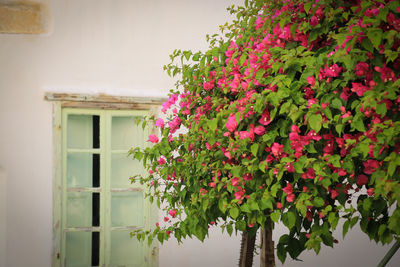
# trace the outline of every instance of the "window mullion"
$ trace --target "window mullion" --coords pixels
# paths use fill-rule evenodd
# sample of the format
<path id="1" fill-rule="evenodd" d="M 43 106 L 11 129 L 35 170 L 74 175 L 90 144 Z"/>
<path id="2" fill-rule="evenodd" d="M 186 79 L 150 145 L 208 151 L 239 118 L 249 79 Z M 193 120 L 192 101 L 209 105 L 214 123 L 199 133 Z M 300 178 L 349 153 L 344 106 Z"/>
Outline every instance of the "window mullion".
<path id="1" fill-rule="evenodd" d="M 103 231 L 102 235 L 104 240 L 101 243 L 102 266 L 106 266 L 109 262 L 110 254 L 110 225 L 111 221 L 110 214 L 111 213 L 110 206 L 110 167 L 111 157 L 110 159 L 111 151 L 111 117 L 109 113 L 104 110 L 102 114 L 101 132 L 100 139 L 102 151 L 101 155 L 102 159 L 102 163 L 103 168 L 101 174 L 102 195 L 103 207 L 103 213 L 102 219 Z"/>
<path id="2" fill-rule="evenodd" d="M 64 267 L 66 262 L 66 231 L 64 230 L 66 227 L 66 218 L 67 212 L 66 208 L 67 198 L 67 181 L 66 183 L 67 175 L 67 137 L 66 139 L 67 133 L 67 112 L 63 112 L 62 115 L 62 167 L 63 165 L 62 172 L 62 205 L 61 228 L 61 236 L 62 234 L 61 243 L 62 241 L 61 248 L 61 256 L 62 254 L 61 262 L 61 266 Z"/>

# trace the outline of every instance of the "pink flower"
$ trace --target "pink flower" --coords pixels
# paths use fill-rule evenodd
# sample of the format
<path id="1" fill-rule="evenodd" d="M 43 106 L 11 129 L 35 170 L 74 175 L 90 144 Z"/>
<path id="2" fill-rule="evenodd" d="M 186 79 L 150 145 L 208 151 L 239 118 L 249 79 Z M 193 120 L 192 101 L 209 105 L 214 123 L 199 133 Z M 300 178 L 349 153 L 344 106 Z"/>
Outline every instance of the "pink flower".
<path id="1" fill-rule="evenodd" d="M 276 206 L 278 209 L 282 209 L 283 207 L 282 203 L 281 202 L 277 202 L 276 205 Z"/>
<path id="2" fill-rule="evenodd" d="M 238 125 L 236 121 L 235 115 L 233 114 L 229 116 L 228 121 L 225 126 L 226 126 L 227 129 L 231 132 L 235 131 L 235 129 L 236 129 Z"/>
<path id="3" fill-rule="evenodd" d="M 237 177 L 235 177 L 231 179 L 231 182 L 233 186 L 238 186 L 240 182 L 240 179 Z"/>
<path id="4" fill-rule="evenodd" d="M 353 82 L 352 85 L 351 91 L 356 93 L 359 97 L 363 96 L 364 93 L 370 89 L 370 88 L 360 83 L 357 83 Z"/>
<path id="5" fill-rule="evenodd" d="M 241 189 L 240 191 L 235 192 L 234 195 L 236 199 L 241 199 L 243 197 L 244 193 Z"/>
<path id="6" fill-rule="evenodd" d="M 285 164 L 287 165 L 285 166 L 288 172 L 293 173 L 294 173 L 295 170 L 293 164 L 290 162 Z"/>
<path id="7" fill-rule="evenodd" d="M 177 210 L 171 210 L 170 209 L 169 214 L 172 218 L 175 218 L 176 214 L 177 214 Z"/>
<path id="8" fill-rule="evenodd" d="M 161 157 L 158 161 L 159 164 L 162 165 L 166 163 L 166 161 L 164 157 Z"/>
<path id="9" fill-rule="evenodd" d="M 170 132 L 171 134 L 173 133 L 179 128 L 182 121 L 177 115 L 176 117 L 174 117 L 172 121 L 168 122 L 168 124 L 170 128 Z"/>
<path id="10" fill-rule="evenodd" d="M 265 128 L 266 127 L 264 127 L 260 125 L 254 128 L 254 133 L 261 136 L 262 135 L 264 135 L 266 131 Z"/>
<path id="11" fill-rule="evenodd" d="M 304 173 L 300 176 L 304 179 L 314 179 L 315 177 L 315 172 L 313 168 L 308 168 L 306 172 L 307 173 Z"/>
<path id="12" fill-rule="evenodd" d="M 169 221 L 169 217 L 164 216 L 166 217 L 164 217 L 164 222 L 165 222 Z"/>
<path id="13" fill-rule="evenodd" d="M 155 126 L 156 126 L 160 128 L 163 128 L 164 127 L 164 123 L 163 119 L 160 118 L 156 121 Z"/>
<path id="14" fill-rule="evenodd" d="M 203 82 L 203 88 L 207 91 L 211 90 L 214 86 L 214 82 L 212 81 L 208 81 L 210 82 Z"/>
<path id="15" fill-rule="evenodd" d="M 380 164 L 379 162 L 375 160 L 370 159 L 363 163 L 363 164 L 365 168 L 364 169 L 364 173 L 369 174 L 371 174 L 376 171 L 375 170 L 379 168 Z"/>
<path id="16" fill-rule="evenodd" d="M 384 82 L 390 81 L 394 81 L 396 80 L 395 75 L 392 69 L 391 69 L 387 67 L 386 66 L 381 68 L 376 66 L 375 69 L 375 70 L 381 74 L 381 80 Z"/>
<path id="17" fill-rule="evenodd" d="M 279 144 L 275 142 L 274 142 L 271 148 L 271 150 L 272 154 L 276 157 L 280 156 L 283 152 L 284 145 Z"/>
<path id="18" fill-rule="evenodd" d="M 360 77 L 366 75 L 369 71 L 369 64 L 364 62 L 361 62 L 357 63 L 357 64 L 355 68 L 356 69 L 355 74 Z"/>
<path id="19" fill-rule="evenodd" d="M 319 24 L 319 21 L 317 17 L 316 16 L 312 16 L 310 20 L 310 25 L 314 27 Z"/>
<path id="20" fill-rule="evenodd" d="M 316 85 L 315 84 L 315 80 L 314 76 L 310 76 L 307 78 L 307 82 L 312 86 Z"/>
<path id="21" fill-rule="evenodd" d="M 338 77 L 342 70 L 343 69 L 336 64 L 333 64 L 333 65 L 327 68 L 327 66 L 325 66 L 325 72 L 327 76 L 332 77 Z"/>
<path id="22" fill-rule="evenodd" d="M 362 186 L 368 183 L 369 182 L 369 178 L 366 175 L 362 174 L 360 175 L 358 175 L 356 183 L 357 185 Z"/>
<path id="23" fill-rule="evenodd" d="M 332 200 L 333 199 L 335 199 L 339 194 L 336 190 L 332 189 L 330 192 Z"/>
<path id="24" fill-rule="evenodd" d="M 159 141 L 158 137 L 154 134 L 150 134 L 149 137 L 148 141 L 154 143 L 158 143 Z"/>
<path id="25" fill-rule="evenodd" d="M 290 194 L 286 196 L 286 200 L 289 202 L 293 202 L 295 198 L 295 195 L 294 194 Z"/>
<path id="26" fill-rule="evenodd" d="M 265 126 L 269 124 L 270 124 L 271 120 L 270 122 L 270 114 L 267 108 L 263 111 L 263 112 L 261 116 L 261 117 L 258 122 L 263 125 Z"/>
<path id="27" fill-rule="evenodd" d="M 288 195 L 293 193 L 293 185 L 289 183 L 282 189 L 287 195 L 288 193 Z"/>
<path id="28" fill-rule="evenodd" d="M 369 196 L 373 196 L 374 194 L 374 188 L 369 188 L 367 191 L 367 193 Z"/>
<path id="29" fill-rule="evenodd" d="M 251 173 L 248 173 L 244 174 L 242 178 L 247 181 L 249 181 L 253 179 L 253 175 Z"/>

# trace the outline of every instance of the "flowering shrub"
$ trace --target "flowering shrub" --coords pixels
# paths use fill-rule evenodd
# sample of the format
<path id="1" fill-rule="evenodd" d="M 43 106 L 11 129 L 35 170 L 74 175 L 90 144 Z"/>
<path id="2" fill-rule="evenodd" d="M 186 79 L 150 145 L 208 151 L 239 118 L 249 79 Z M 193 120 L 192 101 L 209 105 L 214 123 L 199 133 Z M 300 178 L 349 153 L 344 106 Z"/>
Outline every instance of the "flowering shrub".
<path id="1" fill-rule="evenodd" d="M 332 247 L 336 240 L 332 234 L 340 219 L 344 220 L 343 235 L 357 223 L 371 239 L 385 244 L 400 236 L 400 171 L 400 78 L 400 9 L 398 1 L 370 0 L 347 1 L 335 0 L 301 1 L 246 1 L 244 7 L 233 7 L 228 10 L 237 17 L 232 23 L 222 26 L 222 34 L 209 37 L 210 48 L 207 52 L 175 51 L 171 56 L 172 62 L 165 68 L 171 76 L 181 75 L 176 91 L 172 89 L 169 100 L 162 105 L 168 119 L 153 119 L 160 130 L 160 136 L 151 135 L 148 140 L 154 144 L 151 148 L 131 150 L 132 156 L 143 161 L 149 171 L 148 175 L 134 178 L 152 188 L 150 199 L 166 205 L 165 227 L 158 226 L 151 230 L 133 232 L 140 239 L 148 238 L 150 243 L 155 237 L 162 242 L 172 236 L 178 239 L 195 236 L 202 241 L 207 235 L 210 224 L 218 225 L 231 234 L 234 228 L 239 231 L 254 231 L 264 227 L 268 218 L 275 222 L 282 221 L 289 233 L 281 236 L 277 245 L 277 255 L 283 263 L 288 253 L 294 259 L 305 249 L 313 249 L 318 253 L 321 243 Z"/>

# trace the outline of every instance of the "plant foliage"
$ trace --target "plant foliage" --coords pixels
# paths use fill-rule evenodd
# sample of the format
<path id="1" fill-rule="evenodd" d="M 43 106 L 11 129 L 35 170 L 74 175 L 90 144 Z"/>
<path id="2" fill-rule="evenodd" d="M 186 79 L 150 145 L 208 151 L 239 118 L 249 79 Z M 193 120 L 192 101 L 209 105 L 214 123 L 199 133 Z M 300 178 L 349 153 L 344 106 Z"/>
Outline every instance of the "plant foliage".
<path id="1" fill-rule="evenodd" d="M 133 157 L 142 161 L 150 172 L 132 179 L 150 186 L 150 199 L 165 204 L 167 225 L 149 230 L 139 230 L 132 233 L 140 239 L 163 241 L 173 236 L 178 240 L 194 236 L 201 240 L 207 236 L 210 225 L 216 224 L 231 234 L 234 229 L 241 231 L 255 231 L 264 225 L 269 216 L 274 223 L 282 221 L 289 233 L 281 236 L 277 245 L 277 255 L 283 263 L 288 254 L 295 260 L 304 249 L 313 249 L 318 253 L 322 243 L 331 247 L 336 240 L 331 233 L 343 219 L 343 235 L 357 223 L 371 239 L 386 244 L 400 235 L 400 154 L 400 56 L 400 9 L 398 1 L 370 0 L 260 1 L 245 1 L 244 7 L 229 7 L 236 20 L 221 27 L 221 34 L 208 36 L 209 50 L 203 53 L 177 50 L 171 55 L 171 63 L 165 67 L 170 76 L 180 75 L 176 90 L 171 91 L 169 100 L 163 104 L 164 119 L 152 119 L 160 130 L 159 138 L 152 134 L 149 139 L 154 145 L 143 150 L 137 148 L 130 151 Z"/>

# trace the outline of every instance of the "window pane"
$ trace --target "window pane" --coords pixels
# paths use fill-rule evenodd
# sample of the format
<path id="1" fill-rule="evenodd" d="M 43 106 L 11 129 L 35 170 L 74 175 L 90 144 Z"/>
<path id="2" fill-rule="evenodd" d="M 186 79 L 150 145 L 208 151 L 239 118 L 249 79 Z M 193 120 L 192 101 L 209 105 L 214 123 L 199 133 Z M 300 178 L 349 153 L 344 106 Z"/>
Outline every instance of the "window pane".
<path id="1" fill-rule="evenodd" d="M 142 192 L 112 192 L 111 195 L 111 226 L 143 226 L 143 196 Z"/>
<path id="2" fill-rule="evenodd" d="M 66 267 L 86 267 L 91 266 L 92 260 L 92 232 L 66 232 Z"/>
<path id="3" fill-rule="evenodd" d="M 99 154 L 85 153 L 68 153 L 67 160 L 67 187 L 99 187 L 99 183 L 100 177 L 99 178 L 100 170 L 100 159 Z"/>
<path id="4" fill-rule="evenodd" d="M 112 117 L 112 134 L 111 138 L 112 142 L 112 150 L 121 150 L 125 149 L 128 151 L 131 147 L 142 146 L 144 138 L 143 131 L 140 124 L 138 126 L 135 121 L 140 117 Z"/>
<path id="5" fill-rule="evenodd" d="M 84 227 L 99 226 L 99 215 L 100 211 L 99 198 L 99 193 L 85 192 L 67 192 L 67 227 Z"/>
<path id="6" fill-rule="evenodd" d="M 141 267 L 146 266 L 144 256 L 144 249 L 143 247 L 147 245 L 140 242 L 135 238 L 130 238 L 130 233 L 125 231 L 111 231 L 111 245 L 110 264 L 107 266 L 114 267 L 120 266 L 133 267 Z"/>
<path id="7" fill-rule="evenodd" d="M 67 148 L 75 148 L 86 149 L 93 148 L 93 115 L 75 115 L 72 114 L 68 115 L 67 132 Z"/>
<path id="8" fill-rule="evenodd" d="M 143 169 L 142 164 L 138 161 L 133 159 L 125 154 L 112 154 L 111 171 L 111 188 L 119 188 L 135 186 L 141 186 L 137 183 L 136 185 L 132 184 L 129 178 L 137 174 L 143 174 Z"/>

